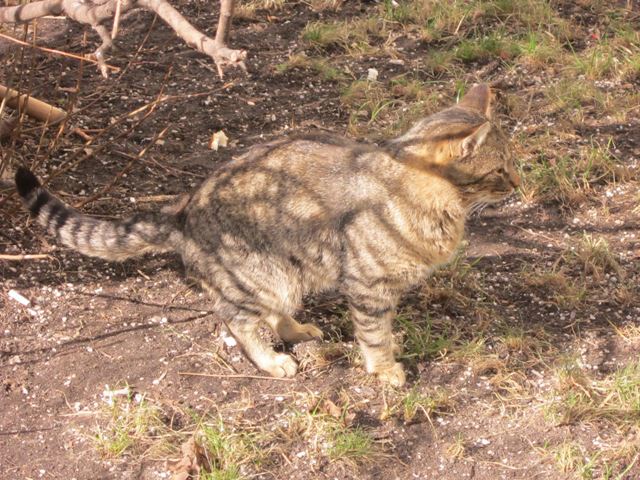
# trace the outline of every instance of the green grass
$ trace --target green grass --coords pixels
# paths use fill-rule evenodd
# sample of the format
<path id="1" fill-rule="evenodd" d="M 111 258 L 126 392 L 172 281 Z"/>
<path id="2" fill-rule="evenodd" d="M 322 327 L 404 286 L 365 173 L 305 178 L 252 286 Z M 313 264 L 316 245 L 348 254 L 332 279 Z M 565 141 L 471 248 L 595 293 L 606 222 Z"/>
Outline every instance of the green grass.
<path id="1" fill-rule="evenodd" d="M 344 390 L 337 404 L 321 396 L 310 393 L 299 399 L 296 405 L 307 405 L 308 409 L 289 408 L 286 414 L 286 428 L 278 430 L 277 436 L 288 444 L 295 444 L 297 450 L 304 450 L 309 457 L 318 458 L 324 458 L 334 461 L 338 461 L 355 466 L 365 461 L 371 461 L 385 454 L 366 428 L 351 423 L 354 417 L 348 395 Z"/>
<path id="2" fill-rule="evenodd" d="M 255 20 L 257 17 L 257 10 L 265 10 L 272 13 L 281 10 L 285 4 L 285 0 L 247 0 L 235 5 L 234 10 L 234 18 L 241 19 Z"/>
<path id="3" fill-rule="evenodd" d="M 254 435 L 247 432 L 234 432 L 220 419 L 214 423 L 202 423 L 197 435 L 200 439 L 201 445 L 205 449 L 209 465 L 205 476 L 200 476 L 204 480 L 233 480 L 243 478 L 240 474 L 242 463 L 259 463 L 262 455 L 256 446 Z"/>
<path id="4" fill-rule="evenodd" d="M 369 433 L 357 426 L 356 428 L 347 430 L 338 430 L 334 431 L 331 441 L 331 445 L 328 450 L 328 455 L 331 460 L 348 460 L 358 462 L 362 461 L 373 456 L 375 452 L 373 439 Z"/>
<path id="5" fill-rule="evenodd" d="M 598 279 L 602 279 L 606 273 L 610 273 L 620 277 L 624 277 L 624 271 L 619 262 L 617 257 L 604 237 L 596 237 L 585 233 L 582 236 L 576 248 L 572 250 L 570 255 L 581 268 L 585 274 L 591 275 Z"/>
<path id="6" fill-rule="evenodd" d="M 576 75 L 582 75 L 591 80 L 614 79 L 625 81 L 636 79 L 640 73 L 640 34 L 628 25 L 626 28 L 615 32 L 610 36 L 596 40 L 592 45 L 580 52 L 573 52 L 573 60 L 568 67 L 571 72 Z"/>
<path id="7" fill-rule="evenodd" d="M 550 419 L 559 424 L 573 424 L 581 422 L 601 421 L 619 428 L 640 428 L 640 362 L 634 361 L 608 375 L 603 379 L 593 379 L 589 372 L 581 367 L 575 359 L 569 359 L 555 369 L 556 387 L 553 396 L 546 407 Z"/>
<path id="8" fill-rule="evenodd" d="M 463 62 L 486 62 L 493 59 L 506 60 L 511 60 L 519 56 L 521 52 L 521 46 L 510 38 L 506 38 L 503 33 L 493 32 L 485 37 L 464 40 L 457 46 L 455 54 L 457 58 Z"/>
<path id="9" fill-rule="evenodd" d="M 376 125 L 382 138 L 387 139 L 395 136 L 406 130 L 413 122 L 437 110 L 440 105 L 441 101 L 431 86 L 409 75 L 399 75 L 388 80 L 372 81 L 364 79 L 354 80 L 343 87 L 341 94 L 341 104 L 350 111 L 348 131 L 352 136 L 361 136 L 372 132 L 372 125 Z"/>
<path id="10" fill-rule="evenodd" d="M 625 475 L 637 462 L 640 457 L 640 443 L 637 435 L 640 430 L 640 363 L 636 360 L 601 379 L 594 378 L 590 372 L 579 365 L 575 359 L 568 359 L 555 370 L 556 386 L 545 409 L 548 419 L 556 424 L 587 425 L 594 425 L 602 430 L 627 432 L 622 441 L 609 442 L 604 446 L 597 448 L 575 441 L 567 441 L 549 450 L 560 470 L 564 473 L 583 479 L 623 479 Z"/>
<path id="11" fill-rule="evenodd" d="M 289 57 L 288 61 L 276 65 L 276 72 L 281 74 L 291 70 L 298 69 L 308 70 L 317 74 L 324 80 L 329 81 L 339 81 L 344 80 L 348 77 L 343 71 L 331 65 L 328 60 L 318 57 L 309 57 L 304 54 L 297 54 Z"/>
<path id="12" fill-rule="evenodd" d="M 557 34 L 566 30 L 566 23 L 557 16 L 547 1 L 523 0 L 474 0 L 470 1 L 456 0 L 448 2 L 442 2 L 435 0 L 428 0 L 398 1 L 396 7 L 390 0 L 386 0 L 379 8 L 381 15 L 390 22 L 396 22 L 405 27 L 415 27 L 423 30 L 425 39 L 434 40 L 453 35 L 467 36 L 472 32 L 485 30 L 485 34 L 494 29 L 495 25 L 509 24 L 513 29 L 522 28 L 532 30 L 549 29 Z"/>
<path id="13" fill-rule="evenodd" d="M 431 424 L 435 415 L 450 414 L 453 410 L 455 405 L 454 396 L 449 390 L 439 387 L 430 392 L 424 393 L 416 386 L 415 386 L 395 403 L 383 414 L 383 418 L 387 418 L 397 414 L 399 414 L 405 423 L 413 423 L 427 420 Z"/>
<path id="14" fill-rule="evenodd" d="M 532 67 L 542 67 L 553 64 L 559 64 L 563 62 L 566 53 L 556 38 L 548 34 L 535 31 L 537 32 L 529 32 L 518 42 L 519 54 L 517 63 Z"/>
<path id="15" fill-rule="evenodd" d="M 587 287 L 583 282 L 577 282 L 571 277 L 566 268 L 558 267 L 557 266 L 550 269 L 538 268 L 533 268 L 526 266 L 522 271 L 520 275 L 525 289 L 529 291 L 539 291 L 541 298 L 554 303 L 560 308 L 566 309 L 579 307 L 587 297 L 588 292 Z"/>
<path id="16" fill-rule="evenodd" d="M 429 315 L 419 319 L 413 318 L 407 315 L 399 315 L 396 319 L 396 323 L 403 336 L 403 346 L 401 358 L 405 363 L 412 364 L 425 359 L 447 352 L 453 346 L 455 335 L 446 329 L 442 331 L 435 331 L 432 320 Z"/>
<path id="17" fill-rule="evenodd" d="M 142 454 L 154 445 L 156 437 L 166 432 L 168 428 L 163 424 L 161 410 L 143 397 L 114 397 L 112 404 L 104 410 L 105 424 L 96 427 L 93 439 L 97 449 L 104 457 L 117 458 L 127 454 Z"/>
<path id="18" fill-rule="evenodd" d="M 565 154 L 561 151 L 553 157 L 544 152 L 540 151 L 535 160 L 527 165 L 527 170 L 523 171 L 523 184 L 520 191 L 525 199 L 546 202 L 556 202 L 569 207 L 574 206 L 587 199 L 589 193 L 598 185 L 614 184 L 624 180 L 629 177 L 629 173 L 622 163 L 613 152 L 614 146 L 611 140 L 605 144 L 592 140 L 591 144 Z"/>
<path id="19" fill-rule="evenodd" d="M 348 55 L 361 55 L 365 54 L 378 55 L 384 51 L 384 44 L 389 34 L 385 25 L 378 17 L 365 17 L 352 20 L 338 21 L 317 21 L 308 23 L 303 30 L 300 38 L 307 47 L 321 52 L 333 49 Z"/>

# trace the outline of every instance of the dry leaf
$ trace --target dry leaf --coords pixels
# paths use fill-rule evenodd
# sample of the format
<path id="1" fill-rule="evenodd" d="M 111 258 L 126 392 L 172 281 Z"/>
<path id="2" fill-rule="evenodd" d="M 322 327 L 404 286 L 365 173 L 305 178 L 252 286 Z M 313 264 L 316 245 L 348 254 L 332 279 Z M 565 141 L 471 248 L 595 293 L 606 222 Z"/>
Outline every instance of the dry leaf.
<path id="1" fill-rule="evenodd" d="M 322 402 L 320 410 L 325 413 L 326 413 L 335 418 L 340 418 L 342 414 L 342 411 L 335 403 L 328 399 L 326 399 Z"/>
<path id="2" fill-rule="evenodd" d="M 191 477 L 199 474 L 200 470 L 206 467 L 207 463 L 205 452 L 202 446 L 197 443 L 194 437 L 191 437 L 190 439 L 181 445 L 182 458 L 169 466 L 169 470 L 174 473 L 170 480 L 186 480 Z"/>
<path id="3" fill-rule="evenodd" d="M 224 132 L 221 130 L 214 133 L 211 138 L 209 144 L 209 148 L 217 151 L 219 147 L 226 147 L 228 142 L 228 138 Z"/>

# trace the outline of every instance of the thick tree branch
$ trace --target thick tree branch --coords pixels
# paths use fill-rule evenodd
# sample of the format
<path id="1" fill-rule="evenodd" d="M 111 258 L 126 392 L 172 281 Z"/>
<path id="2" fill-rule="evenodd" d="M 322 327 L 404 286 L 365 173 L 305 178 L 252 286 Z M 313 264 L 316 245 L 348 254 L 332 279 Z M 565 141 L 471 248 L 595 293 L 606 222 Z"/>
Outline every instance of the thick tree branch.
<path id="1" fill-rule="evenodd" d="M 234 7 L 234 0 L 221 0 L 221 4 L 218 25 L 217 27 L 215 41 L 220 45 L 226 45 L 227 43 L 233 15 Z"/>
<path id="2" fill-rule="evenodd" d="M 48 15 L 64 15 L 78 22 L 92 26 L 103 42 L 95 52 L 96 59 L 103 76 L 107 77 L 107 67 L 105 63 L 105 55 L 112 47 L 112 41 L 117 33 L 117 27 L 111 33 L 104 24 L 116 16 L 116 10 L 120 14 L 136 8 L 143 8 L 157 13 L 186 43 L 212 58 L 216 64 L 220 77 L 223 78 L 223 69 L 228 65 L 239 67 L 246 71 L 245 63 L 246 51 L 228 48 L 226 41 L 230 26 L 235 0 L 221 0 L 221 11 L 215 40 L 200 32 L 173 7 L 165 0 L 41 0 L 21 6 L 11 7 L 0 7 L 0 22 L 9 23 L 20 23 Z"/>
<path id="3" fill-rule="evenodd" d="M 5 23 L 16 23 L 27 22 L 33 19 L 42 17 L 48 15 L 60 15 L 63 11 L 63 0 L 43 0 L 22 5 L 0 8 L 0 22 Z"/>

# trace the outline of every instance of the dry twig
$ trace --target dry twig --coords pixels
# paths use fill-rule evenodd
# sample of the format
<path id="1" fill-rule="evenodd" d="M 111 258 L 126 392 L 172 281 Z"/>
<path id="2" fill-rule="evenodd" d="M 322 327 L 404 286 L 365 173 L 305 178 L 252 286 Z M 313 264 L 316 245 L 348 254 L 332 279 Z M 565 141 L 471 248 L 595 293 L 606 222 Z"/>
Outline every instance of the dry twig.
<path id="1" fill-rule="evenodd" d="M 220 77 L 223 78 L 223 68 L 229 65 L 239 67 L 246 71 L 245 63 L 246 51 L 229 48 L 226 42 L 233 12 L 234 0 L 221 0 L 221 11 L 216 38 L 212 39 L 199 31 L 166 0 L 40 0 L 28 4 L 9 7 L 0 7 L 0 23 L 22 23 L 49 15 L 63 15 L 80 23 L 90 25 L 101 38 L 102 43 L 94 52 L 98 66 L 103 76 L 107 77 L 109 67 L 105 61 L 105 55 L 113 46 L 112 41 L 118 33 L 118 26 L 121 15 L 136 8 L 140 8 L 152 11 L 165 21 L 185 42 L 200 52 L 212 58 L 216 64 Z M 111 19 L 114 23 L 111 31 L 104 25 Z"/>

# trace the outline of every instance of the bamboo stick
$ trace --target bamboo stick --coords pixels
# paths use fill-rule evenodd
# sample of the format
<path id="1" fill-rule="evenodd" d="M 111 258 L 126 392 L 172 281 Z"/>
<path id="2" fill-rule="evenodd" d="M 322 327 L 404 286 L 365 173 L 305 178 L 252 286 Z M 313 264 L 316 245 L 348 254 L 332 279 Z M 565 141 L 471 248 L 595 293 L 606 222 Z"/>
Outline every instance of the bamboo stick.
<path id="1" fill-rule="evenodd" d="M 26 94 L 19 95 L 17 91 L 4 86 L 0 84 L 0 99 L 6 98 L 6 104 L 11 108 L 24 110 L 30 116 L 38 120 L 52 124 L 57 123 L 65 119 L 67 115 L 65 111 L 51 105 Z"/>

